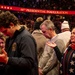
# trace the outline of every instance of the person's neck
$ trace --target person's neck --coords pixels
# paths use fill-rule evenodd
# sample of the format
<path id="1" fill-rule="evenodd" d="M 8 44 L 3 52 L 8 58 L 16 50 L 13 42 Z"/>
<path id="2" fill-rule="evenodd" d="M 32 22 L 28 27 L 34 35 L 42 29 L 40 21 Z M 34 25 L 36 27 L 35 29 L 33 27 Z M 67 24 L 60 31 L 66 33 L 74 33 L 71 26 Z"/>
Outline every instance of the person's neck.
<path id="1" fill-rule="evenodd" d="M 56 36 L 57 34 L 54 32 L 52 35 L 52 37 Z"/>
<path id="2" fill-rule="evenodd" d="M 15 26 L 15 30 L 20 30 L 21 26 L 20 25 L 16 25 L 18 26 Z"/>

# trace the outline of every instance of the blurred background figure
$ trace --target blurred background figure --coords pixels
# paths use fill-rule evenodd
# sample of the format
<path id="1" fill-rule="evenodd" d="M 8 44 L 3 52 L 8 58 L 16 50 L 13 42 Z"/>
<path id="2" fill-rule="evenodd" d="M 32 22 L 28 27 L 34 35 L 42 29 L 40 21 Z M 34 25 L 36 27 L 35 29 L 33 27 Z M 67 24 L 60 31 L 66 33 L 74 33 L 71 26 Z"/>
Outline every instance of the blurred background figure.
<path id="1" fill-rule="evenodd" d="M 1 31 L 0 33 L 0 49 L 5 48 L 5 45 L 6 37 Z M 1 50 L 0 52 L 1 54 Z"/>
<path id="2" fill-rule="evenodd" d="M 6 48 L 5 47 L 6 36 L 1 32 L 0 33 L 0 55 L 2 53 L 2 49 Z M 4 71 L 3 72 L 4 63 L 0 62 L 0 75 L 2 75 Z"/>
<path id="3" fill-rule="evenodd" d="M 61 25 L 61 32 L 70 31 L 69 22 L 67 21 L 65 19 Z"/>
<path id="4" fill-rule="evenodd" d="M 64 20 L 62 24 L 61 25 L 61 33 L 57 34 L 59 35 L 59 39 L 62 39 L 64 42 L 65 46 L 66 46 L 70 39 L 71 34 L 70 29 L 70 27 L 68 21 Z"/>
<path id="5" fill-rule="evenodd" d="M 39 59 L 41 56 L 44 50 L 44 49 L 47 39 L 43 34 L 40 28 L 40 26 L 44 19 L 42 17 L 38 17 L 35 22 L 34 27 L 34 31 L 33 29 L 32 36 L 33 36 L 35 40 L 37 45 L 37 50 L 38 60 L 39 62 Z"/>

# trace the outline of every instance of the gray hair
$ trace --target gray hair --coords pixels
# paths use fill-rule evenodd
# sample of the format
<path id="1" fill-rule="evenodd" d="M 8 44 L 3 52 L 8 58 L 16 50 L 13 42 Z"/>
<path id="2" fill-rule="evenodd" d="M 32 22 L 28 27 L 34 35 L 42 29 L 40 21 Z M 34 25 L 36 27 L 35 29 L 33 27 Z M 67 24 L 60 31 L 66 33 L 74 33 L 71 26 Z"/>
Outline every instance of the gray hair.
<path id="1" fill-rule="evenodd" d="M 55 30 L 55 27 L 52 21 L 50 20 L 46 20 L 40 25 L 40 29 L 42 25 L 44 25 L 48 28 L 46 29 L 51 29 Z"/>

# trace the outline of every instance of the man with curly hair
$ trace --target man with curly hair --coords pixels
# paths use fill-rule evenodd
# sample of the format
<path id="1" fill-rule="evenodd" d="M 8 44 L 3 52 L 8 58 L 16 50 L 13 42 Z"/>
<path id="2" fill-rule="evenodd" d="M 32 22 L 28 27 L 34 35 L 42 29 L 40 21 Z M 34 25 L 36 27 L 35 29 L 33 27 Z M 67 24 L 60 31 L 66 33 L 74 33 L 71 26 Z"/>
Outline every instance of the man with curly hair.
<path id="1" fill-rule="evenodd" d="M 2 75 L 38 75 L 38 68 L 37 55 L 36 44 L 34 39 L 30 33 L 24 28 L 26 27 L 20 26 L 18 19 L 15 15 L 8 11 L 4 12 L 3 11 L 0 15 L 0 31 L 4 33 L 5 35 L 9 36 L 6 40 L 5 50 L 2 49 L 2 54 L 0 54 L 0 62 L 4 63 L 5 64 L 3 68 L 3 72 L 4 71 Z"/>

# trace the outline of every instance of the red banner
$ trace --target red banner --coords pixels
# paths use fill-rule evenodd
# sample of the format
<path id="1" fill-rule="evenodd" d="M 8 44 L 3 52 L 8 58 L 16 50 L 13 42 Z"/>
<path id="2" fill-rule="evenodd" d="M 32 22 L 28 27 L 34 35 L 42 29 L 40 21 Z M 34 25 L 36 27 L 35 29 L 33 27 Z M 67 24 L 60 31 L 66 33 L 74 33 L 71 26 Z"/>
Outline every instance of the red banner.
<path id="1" fill-rule="evenodd" d="M 24 8 L 12 6 L 0 5 L 0 9 L 9 10 L 15 11 L 26 12 L 35 13 L 48 14 L 57 14 L 61 15 L 59 14 L 64 15 L 62 14 L 69 15 L 75 15 L 75 11 L 68 11 L 56 10 L 46 10 L 36 9 Z"/>

